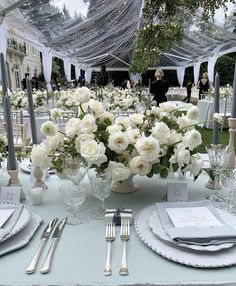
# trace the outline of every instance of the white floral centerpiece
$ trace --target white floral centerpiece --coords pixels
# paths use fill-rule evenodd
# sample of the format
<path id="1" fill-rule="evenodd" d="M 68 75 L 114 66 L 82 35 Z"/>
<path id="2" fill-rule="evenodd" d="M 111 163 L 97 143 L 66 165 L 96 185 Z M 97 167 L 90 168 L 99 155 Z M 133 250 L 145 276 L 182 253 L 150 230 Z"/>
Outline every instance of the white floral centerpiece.
<path id="1" fill-rule="evenodd" d="M 69 158 L 84 158 L 91 167 L 96 167 L 100 172 L 104 172 L 112 175 L 113 181 L 121 181 L 126 179 L 132 174 L 151 177 L 155 174 L 159 174 L 161 178 L 166 178 L 170 172 L 179 170 L 184 173 L 189 172 L 195 180 L 201 172 L 203 165 L 199 155 L 195 153 L 195 148 L 202 143 L 201 135 L 195 128 L 195 120 L 197 119 L 199 111 L 197 107 L 190 104 L 189 103 L 187 113 L 181 113 L 177 107 L 168 102 L 160 104 L 160 107 L 153 107 L 144 114 L 133 114 L 128 117 L 119 117 L 115 120 L 112 113 L 105 110 L 103 104 L 91 98 L 86 104 L 83 99 L 80 103 L 81 111 L 78 118 L 71 118 L 67 123 L 65 129 L 65 133 L 58 131 L 58 127 L 52 122 L 47 122 L 42 125 L 42 133 L 48 137 L 39 145 L 33 148 L 32 155 L 32 161 L 39 164 L 46 164 L 54 169 L 59 173 L 63 173 L 63 166 L 65 161 Z"/>
<path id="2" fill-rule="evenodd" d="M 13 109 L 18 110 L 24 109 L 28 104 L 28 100 L 25 91 L 18 90 L 16 91 L 9 92 L 10 99 L 10 103 L 13 108 Z"/>
<path id="3" fill-rule="evenodd" d="M 40 90 L 33 89 L 32 95 L 34 107 L 37 108 L 39 108 L 45 106 L 47 101 L 47 91 L 45 90 L 40 91 Z"/>
<path id="4" fill-rule="evenodd" d="M 232 96 L 233 90 L 232 86 L 230 86 L 230 84 L 225 85 L 227 86 L 221 87 L 220 88 L 220 97 L 224 99 L 228 97 Z"/>
<path id="5" fill-rule="evenodd" d="M 63 109 L 73 109 L 73 108 L 77 109 L 82 102 L 85 102 L 89 100 L 91 96 L 91 90 L 86 87 L 80 87 L 82 88 L 73 89 L 62 91 L 60 92 L 60 96 L 57 102 L 57 104 L 56 106 Z"/>

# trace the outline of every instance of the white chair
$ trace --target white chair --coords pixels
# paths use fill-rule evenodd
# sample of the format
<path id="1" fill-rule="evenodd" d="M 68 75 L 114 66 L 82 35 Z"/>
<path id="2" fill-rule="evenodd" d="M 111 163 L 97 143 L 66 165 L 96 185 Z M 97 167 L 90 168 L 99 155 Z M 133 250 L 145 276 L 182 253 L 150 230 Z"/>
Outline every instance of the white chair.
<path id="1" fill-rule="evenodd" d="M 231 97 L 226 97 L 225 101 L 225 105 L 224 112 L 219 114 L 223 117 L 223 121 L 221 126 L 221 130 L 222 132 L 223 128 L 228 128 L 228 118 L 232 117 L 231 116 L 232 102 L 232 101 Z"/>
<path id="2" fill-rule="evenodd" d="M 27 127 L 28 127 L 27 123 L 12 123 L 12 125 L 13 139 L 15 148 L 18 149 L 24 146 L 25 143 L 27 138 Z M 7 135 L 7 126 L 5 122 L 3 125 L 4 129 L 3 129 L 5 134 Z"/>

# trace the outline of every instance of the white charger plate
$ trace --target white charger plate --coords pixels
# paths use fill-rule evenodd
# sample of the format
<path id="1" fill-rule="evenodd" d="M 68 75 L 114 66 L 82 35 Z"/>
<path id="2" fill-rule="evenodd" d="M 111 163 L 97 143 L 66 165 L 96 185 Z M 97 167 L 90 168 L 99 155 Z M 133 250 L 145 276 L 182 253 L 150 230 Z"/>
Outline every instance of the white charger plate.
<path id="1" fill-rule="evenodd" d="M 29 223 L 32 216 L 32 212 L 31 211 L 27 206 L 23 205 L 23 208 L 21 213 L 15 225 L 11 231 L 5 236 L 1 239 L 0 240 L 0 244 L 4 241 L 8 240 L 10 238 L 15 235 L 23 229 Z M 7 204 L 9 207 L 10 209 L 11 207 L 15 208 L 17 204 L 9 203 L 5 202 L 7 203 L 2 202 L 4 203 L 0 203 L 0 205 Z M 7 225 L 7 222 L 6 223 Z"/>
<path id="2" fill-rule="evenodd" d="M 168 244 L 161 240 L 157 238 L 149 227 L 148 223 L 148 219 L 151 214 L 156 207 L 155 204 L 153 204 L 141 210 L 138 214 L 135 219 L 135 229 L 138 235 L 143 242 L 150 248 L 155 252 L 165 258 L 171 260 L 175 262 L 194 267 L 201 268 L 215 268 L 222 267 L 231 266 L 236 264 L 236 248 L 235 246 L 228 249 L 224 249 L 220 251 L 212 252 L 194 251 L 190 249 L 178 247 Z M 236 226 L 236 216 L 221 210 L 219 210 L 219 213 L 226 222 L 231 225 Z"/>
<path id="3" fill-rule="evenodd" d="M 168 236 L 163 228 L 161 221 L 158 214 L 156 210 L 153 210 L 151 214 L 148 219 L 148 224 L 154 235 L 158 238 L 166 242 L 166 243 L 171 244 L 176 247 L 182 247 L 187 248 L 198 251 L 218 251 L 220 250 L 229 248 L 234 246 L 234 244 L 232 243 L 225 243 L 218 245 L 209 245 L 205 246 L 182 243 L 178 243 L 178 244 Z"/>
<path id="4" fill-rule="evenodd" d="M 31 165 L 32 165 L 29 159 L 28 159 L 21 161 L 19 164 L 19 168 L 23 171 L 27 173 L 31 173 Z M 52 169 L 48 169 L 48 174 L 54 174 L 54 171 Z"/>
<path id="5" fill-rule="evenodd" d="M 37 215 L 33 213 L 31 218 L 30 221 L 24 229 L 12 237 L 5 241 L 1 243 L 0 244 L 0 256 L 20 248 L 27 244 L 33 236 L 35 232 L 38 228 L 42 221 L 42 218 Z"/>

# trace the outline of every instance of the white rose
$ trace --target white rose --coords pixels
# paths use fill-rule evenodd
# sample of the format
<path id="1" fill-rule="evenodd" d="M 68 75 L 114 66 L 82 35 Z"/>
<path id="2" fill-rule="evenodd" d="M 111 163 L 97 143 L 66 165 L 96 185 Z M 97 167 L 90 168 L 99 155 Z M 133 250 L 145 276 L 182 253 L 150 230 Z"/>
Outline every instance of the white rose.
<path id="1" fill-rule="evenodd" d="M 76 137 L 75 142 L 75 147 L 78 153 L 80 153 L 81 143 L 82 142 L 83 142 L 89 139 L 94 139 L 95 137 L 95 135 L 93 134 L 88 134 L 84 133 L 86 134 L 80 134 L 80 135 Z"/>
<path id="2" fill-rule="evenodd" d="M 73 101 L 69 99 L 65 101 L 65 105 L 68 107 L 72 107 L 73 105 Z"/>
<path id="3" fill-rule="evenodd" d="M 164 102 L 159 104 L 159 108 L 163 111 L 167 113 L 170 113 L 178 109 L 178 107 L 171 103 L 167 102 Z"/>
<path id="4" fill-rule="evenodd" d="M 143 176 L 147 175 L 151 171 L 151 167 L 150 163 L 141 156 L 137 156 L 133 158 L 132 158 L 130 162 L 130 166 L 131 170 L 132 173 L 137 174 Z"/>
<path id="5" fill-rule="evenodd" d="M 81 120 L 80 122 L 81 128 L 81 132 L 84 133 L 92 133 L 96 131 L 97 130 L 97 126 L 95 121 L 95 117 L 94 116 L 90 114 L 86 114 Z"/>
<path id="6" fill-rule="evenodd" d="M 159 157 L 160 149 L 160 145 L 158 140 L 153 137 L 149 136 L 150 137 L 143 137 L 139 139 L 138 140 L 135 145 L 135 147 L 137 150 L 137 151 L 145 160 L 150 161 L 154 161 L 158 159 Z"/>
<path id="7" fill-rule="evenodd" d="M 126 167 L 123 163 L 121 163 L 110 161 L 107 170 L 111 175 L 113 181 L 115 182 L 122 181 L 128 179 L 131 173 L 130 168 Z"/>
<path id="8" fill-rule="evenodd" d="M 160 115 L 161 111 L 159 107 L 153 106 L 151 108 L 151 114 L 156 115 L 154 116 L 160 117 Z"/>
<path id="9" fill-rule="evenodd" d="M 51 121 L 48 121 L 44 122 L 41 126 L 41 133 L 45 136 L 52 136 L 56 135 L 56 134 L 58 131 L 58 126 L 56 125 Z"/>
<path id="10" fill-rule="evenodd" d="M 80 121 L 82 121 L 78 118 L 70 118 L 65 127 L 65 132 L 68 137 L 73 138 L 77 135 L 79 135 L 81 132 L 81 128 Z"/>
<path id="11" fill-rule="evenodd" d="M 198 130 L 192 129 L 194 130 L 191 130 L 185 133 L 184 137 L 183 138 L 183 144 L 191 150 L 191 151 L 202 143 L 202 140 L 200 132 L 196 131 Z"/>
<path id="12" fill-rule="evenodd" d="M 129 139 L 129 142 L 130 144 L 134 144 L 138 141 L 137 140 L 141 138 L 140 130 L 137 128 L 135 129 L 133 129 L 127 130 L 127 135 Z"/>
<path id="13" fill-rule="evenodd" d="M 107 119 L 109 119 L 111 122 L 112 124 L 114 121 L 114 114 L 113 114 L 110 112 L 105 111 L 105 112 L 102 113 L 99 117 L 100 122 L 102 122 L 106 120 Z"/>
<path id="14" fill-rule="evenodd" d="M 52 119 L 56 119 L 61 117 L 62 115 L 62 111 L 59 109 L 57 108 L 53 108 L 55 109 L 51 109 L 50 112 L 50 118 Z"/>
<path id="15" fill-rule="evenodd" d="M 130 122 L 133 127 L 136 127 L 137 125 L 141 125 L 143 124 L 143 120 L 144 116 L 143 114 L 139 114 L 135 113 L 133 114 L 132 114 L 129 116 Z"/>
<path id="16" fill-rule="evenodd" d="M 191 157 L 190 155 L 190 151 L 186 149 L 179 149 L 181 150 L 177 150 L 177 158 L 178 164 L 180 168 L 184 166 L 184 165 L 188 165 L 190 161 Z"/>
<path id="17" fill-rule="evenodd" d="M 51 161 L 49 155 L 48 157 L 47 151 L 43 143 L 39 145 L 35 145 L 32 150 L 31 153 L 31 161 L 34 166 L 39 166 L 45 168 L 49 166 Z"/>
<path id="18" fill-rule="evenodd" d="M 107 161 L 107 158 L 105 154 L 105 147 L 103 143 L 99 143 L 99 145 L 95 140 L 89 139 L 88 140 L 82 141 L 80 147 L 80 152 L 82 157 L 85 158 L 88 163 L 92 165 L 93 164 L 99 166 L 103 163 Z"/>
<path id="19" fill-rule="evenodd" d="M 114 124 L 107 127 L 107 129 L 108 133 L 111 134 L 116 132 L 120 132 L 122 130 L 122 126 L 117 124 Z"/>
<path id="20" fill-rule="evenodd" d="M 92 99 L 88 102 L 88 104 L 91 110 L 94 114 L 96 118 L 99 117 L 100 117 L 100 116 L 104 111 L 104 109 L 102 103 L 96 100 Z"/>
<path id="21" fill-rule="evenodd" d="M 188 119 L 189 118 L 191 120 L 197 120 L 197 119 L 199 115 L 199 108 L 195 106 L 192 107 L 188 110 L 186 115 Z"/>
<path id="22" fill-rule="evenodd" d="M 168 126 L 163 122 L 157 122 L 153 128 L 152 129 L 152 136 L 160 141 L 160 143 L 164 143 L 163 144 L 167 143 L 170 136 L 170 130 Z"/>
<path id="23" fill-rule="evenodd" d="M 130 125 L 130 119 L 127 117 L 119 116 L 121 117 L 116 118 L 115 123 L 116 124 L 120 125 L 126 130 Z"/>
<path id="24" fill-rule="evenodd" d="M 192 120 L 190 120 L 187 116 L 186 117 L 183 113 L 182 116 L 177 118 L 177 121 L 176 121 L 179 126 L 180 129 L 188 127 L 188 129 L 192 129 L 195 127 L 191 126 L 189 126 L 193 124 Z"/>
<path id="25" fill-rule="evenodd" d="M 64 135 L 60 133 L 58 133 L 54 136 L 47 136 L 45 140 L 43 141 L 44 143 L 44 147 L 47 151 L 49 153 L 54 150 L 55 150 L 61 146 L 63 146 L 64 139 Z"/>
<path id="26" fill-rule="evenodd" d="M 82 88 L 78 88 L 75 90 L 75 94 L 74 94 L 76 98 L 76 101 L 80 101 L 78 102 L 81 103 L 89 102 L 91 95 L 91 91 L 86 87 L 80 87 Z"/>
<path id="27" fill-rule="evenodd" d="M 122 132 L 115 132 L 110 135 L 108 141 L 108 147 L 113 151 L 114 151 L 119 154 L 123 153 L 127 148 L 129 143 L 128 135 Z"/>
<path id="28" fill-rule="evenodd" d="M 194 178 L 198 176 L 201 172 L 203 165 L 203 161 L 200 159 L 198 159 L 196 158 L 194 156 L 190 166 L 190 174 L 193 175 Z"/>

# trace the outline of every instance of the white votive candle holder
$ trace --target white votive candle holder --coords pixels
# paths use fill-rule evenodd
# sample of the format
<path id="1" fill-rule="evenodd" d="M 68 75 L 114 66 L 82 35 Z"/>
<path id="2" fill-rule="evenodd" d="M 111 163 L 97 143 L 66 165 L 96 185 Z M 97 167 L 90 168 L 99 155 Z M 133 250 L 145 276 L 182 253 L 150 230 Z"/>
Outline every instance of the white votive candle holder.
<path id="1" fill-rule="evenodd" d="M 44 192 L 43 188 L 39 187 L 34 187 L 36 188 L 32 188 L 30 191 L 30 196 L 33 204 L 37 205 L 42 204 L 43 200 L 43 192 Z"/>

